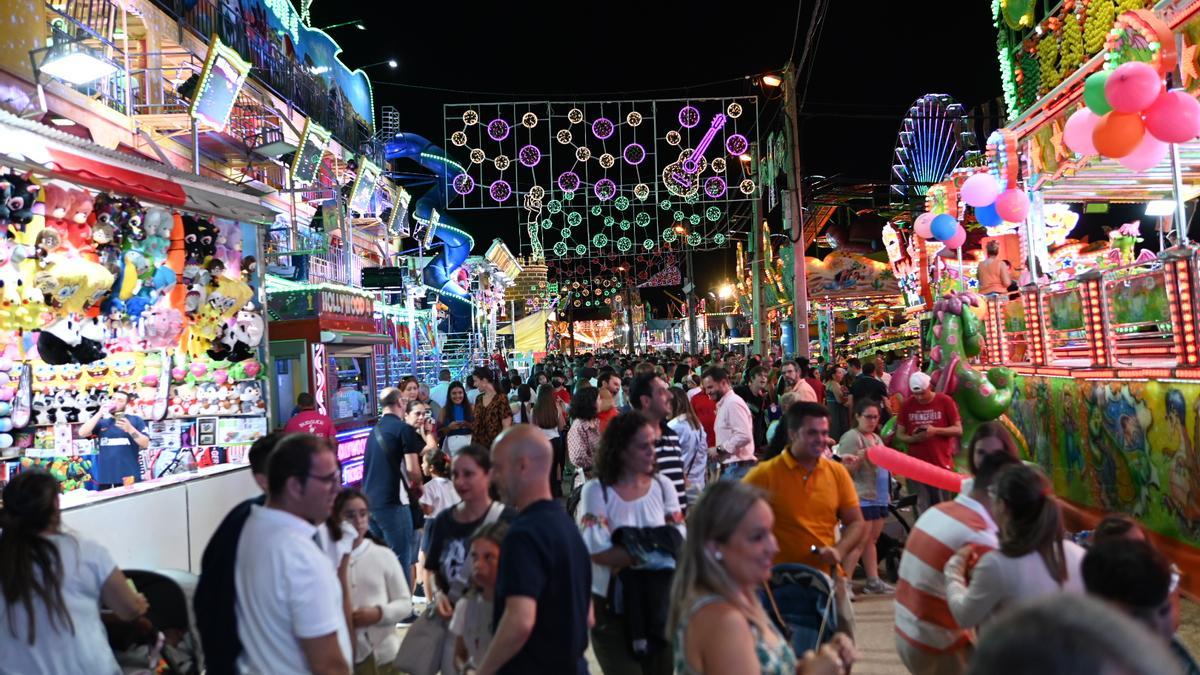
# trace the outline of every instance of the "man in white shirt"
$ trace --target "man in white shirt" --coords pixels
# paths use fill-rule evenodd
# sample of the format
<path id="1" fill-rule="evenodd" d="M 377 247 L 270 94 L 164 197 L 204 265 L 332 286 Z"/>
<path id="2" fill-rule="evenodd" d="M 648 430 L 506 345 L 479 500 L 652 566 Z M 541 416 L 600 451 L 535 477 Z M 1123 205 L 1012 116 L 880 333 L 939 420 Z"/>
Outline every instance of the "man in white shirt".
<path id="1" fill-rule="evenodd" d="M 468 375 L 465 385 L 466 387 L 466 395 L 468 403 L 473 405 L 480 394 L 480 390 L 475 385 L 475 380 L 473 375 Z"/>
<path id="2" fill-rule="evenodd" d="M 722 480 L 741 480 L 756 462 L 753 434 L 753 417 L 746 402 L 732 390 L 732 384 L 728 373 L 724 368 L 714 367 L 705 372 L 702 381 L 705 392 L 716 404 L 716 418 L 714 427 L 717 447 L 710 449 L 710 456 L 721 461 L 723 465 Z"/>
<path id="3" fill-rule="evenodd" d="M 875 376 L 886 385 L 890 386 L 891 378 L 891 374 L 886 369 L 885 359 L 881 355 L 877 355 L 874 360 L 875 366 Z"/>
<path id="4" fill-rule="evenodd" d="M 439 408 L 444 408 L 447 402 L 448 392 L 452 377 L 450 369 L 441 369 L 439 373 L 439 383 L 430 389 L 430 399 L 436 403 Z"/>
<path id="5" fill-rule="evenodd" d="M 332 511 L 333 502 L 341 486 L 338 459 L 317 436 L 296 434 L 285 437 L 271 454 L 268 470 L 268 498 L 265 506 L 254 506 L 239 539 L 235 569 L 237 632 L 244 649 L 237 662 L 240 673 L 350 675 L 353 650 L 344 612 L 342 589 L 330 561 L 316 543 L 317 532 Z"/>

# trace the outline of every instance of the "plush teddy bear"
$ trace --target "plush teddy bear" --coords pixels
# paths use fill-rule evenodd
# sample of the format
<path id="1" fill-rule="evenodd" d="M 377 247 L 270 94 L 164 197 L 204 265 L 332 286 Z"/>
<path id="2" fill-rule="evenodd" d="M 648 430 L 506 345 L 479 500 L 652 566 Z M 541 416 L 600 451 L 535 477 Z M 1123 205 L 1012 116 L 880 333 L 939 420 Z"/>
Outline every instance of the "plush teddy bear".
<path id="1" fill-rule="evenodd" d="M 43 194 L 42 214 L 44 218 L 45 228 L 59 232 L 65 239 L 68 229 L 68 219 L 71 213 L 74 190 L 54 183 L 48 183 L 45 187 Z"/>
<path id="2" fill-rule="evenodd" d="M 143 220 L 143 227 L 145 231 L 145 238 L 142 244 L 142 249 L 146 256 L 152 260 L 164 260 L 170 244 L 170 238 L 174 223 L 171 213 L 166 209 L 158 207 L 152 207 L 147 210 Z"/>

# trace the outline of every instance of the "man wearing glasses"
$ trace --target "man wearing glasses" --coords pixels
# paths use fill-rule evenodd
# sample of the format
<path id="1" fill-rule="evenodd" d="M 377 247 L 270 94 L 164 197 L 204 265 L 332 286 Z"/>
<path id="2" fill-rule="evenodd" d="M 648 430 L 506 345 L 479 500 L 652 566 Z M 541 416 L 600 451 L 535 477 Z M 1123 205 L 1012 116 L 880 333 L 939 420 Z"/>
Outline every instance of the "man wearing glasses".
<path id="1" fill-rule="evenodd" d="M 237 632 L 244 649 L 238 660 L 238 672 L 304 673 L 313 672 L 346 675 L 351 674 L 352 649 L 344 611 L 342 588 L 329 559 L 316 544 L 317 532 L 330 515 L 341 484 L 338 460 L 321 438 L 305 434 L 285 436 L 271 454 L 268 466 L 267 504 L 253 507 L 239 539 L 235 571 Z"/>

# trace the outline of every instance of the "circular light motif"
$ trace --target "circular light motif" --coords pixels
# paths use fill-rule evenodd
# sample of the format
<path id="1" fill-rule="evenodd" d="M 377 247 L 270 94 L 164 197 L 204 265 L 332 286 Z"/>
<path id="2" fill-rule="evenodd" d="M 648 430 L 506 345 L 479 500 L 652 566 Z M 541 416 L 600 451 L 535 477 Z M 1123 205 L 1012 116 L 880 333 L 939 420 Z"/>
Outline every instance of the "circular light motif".
<path id="1" fill-rule="evenodd" d="M 692 233 L 687 236 L 687 243 L 691 246 L 697 246 L 701 244 L 703 239 L 699 233 Z"/>
<path id="2" fill-rule="evenodd" d="M 721 219 L 721 210 L 714 206 L 711 206 L 704 210 L 704 217 L 709 219 L 709 221 L 714 223 Z"/>
<path id="3" fill-rule="evenodd" d="M 471 150 L 469 154 L 469 158 L 472 163 L 478 164 L 482 164 L 486 160 L 486 156 L 483 150 L 477 148 Z"/>
<path id="4" fill-rule="evenodd" d="M 564 227 L 560 229 L 560 235 L 564 240 L 570 238 L 572 233 L 569 227 Z"/>
<path id="5" fill-rule="evenodd" d="M 578 244 L 575 248 L 575 253 L 580 256 L 585 255 L 587 251 L 587 247 L 583 244 Z"/>
<path id="6" fill-rule="evenodd" d="M 746 137 L 740 134 L 734 134 L 726 139 L 726 151 L 732 156 L 739 156 L 747 151 L 749 147 Z"/>
<path id="7" fill-rule="evenodd" d="M 496 169 L 502 171 L 507 169 L 511 165 L 511 160 L 507 156 L 502 154 L 496 157 L 493 161 L 493 163 Z"/>
<path id="8" fill-rule="evenodd" d="M 699 124 L 700 120 L 700 113 L 698 109 L 689 105 L 681 109 L 678 115 L 678 120 L 681 125 L 686 128 L 693 128 Z"/>
<path id="9" fill-rule="evenodd" d="M 714 199 L 718 199 L 724 196 L 727 191 L 727 185 L 724 179 L 718 176 L 711 176 L 705 180 L 704 185 L 705 194 L 710 198 Z"/>
<path id="10" fill-rule="evenodd" d="M 643 248 L 648 251 L 653 249 L 655 247 L 655 243 L 652 239 L 646 238 L 643 243 Z"/>
<path id="11" fill-rule="evenodd" d="M 452 133 L 450 139 L 453 145 L 460 147 L 465 145 L 468 141 L 467 137 L 465 133 L 461 131 L 457 131 Z"/>
<path id="12" fill-rule="evenodd" d="M 465 173 L 460 173 L 453 178 L 452 185 L 455 192 L 461 195 L 466 195 L 472 192 L 474 188 L 474 181 L 472 177 Z"/>
<path id="13" fill-rule="evenodd" d="M 644 227 L 648 226 L 652 220 L 650 214 L 645 212 L 641 212 L 636 214 L 634 218 L 635 221 L 639 226 Z"/>
<path id="14" fill-rule="evenodd" d="M 522 117 L 521 122 L 524 127 L 532 129 L 536 126 L 539 121 L 537 115 L 532 112 L 527 112 Z"/>
<path id="15" fill-rule="evenodd" d="M 693 226 L 696 226 L 700 224 L 702 220 L 701 216 L 698 214 L 691 214 L 688 218 L 689 223 Z"/>
<path id="16" fill-rule="evenodd" d="M 724 244 L 726 242 L 726 238 L 725 234 L 721 233 L 717 233 L 713 235 L 712 239 L 714 243 L 719 246 Z"/>
<path id="17" fill-rule="evenodd" d="M 580 307 L 581 306 L 581 302 L 579 300 L 575 300 L 574 302 L 574 306 L 576 307 Z M 565 255 L 566 251 L 564 246 L 564 250 L 562 254 L 559 255 Z"/>
<path id="18" fill-rule="evenodd" d="M 556 140 L 561 144 L 570 144 L 572 141 L 572 133 L 568 130 L 564 129 L 557 132 L 556 136 Z"/>
<path id="19" fill-rule="evenodd" d="M 602 213 L 602 208 L 598 205 L 596 205 L 591 208 L 591 215 L 599 217 Z"/>
<path id="20" fill-rule="evenodd" d="M 566 255 L 567 251 L 567 244 L 561 241 L 556 243 L 555 243 L 552 249 L 555 254 L 560 257 Z M 576 306 L 578 306 L 578 301 L 575 301 Z"/>
<path id="21" fill-rule="evenodd" d="M 573 211 L 568 215 L 566 220 L 570 226 L 575 227 L 581 224 L 583 219 L 582 214 L 577 211 Z"/>
<path id="22" fill-rule="evenodd" d="M 699 174 L 704 172 L 708 165 L 707 158 L 702 155 L 698 160 L 696 169 L 693 175 Z M 681 152 L 678 160 L 682 168 L 682 163 L 694 154 L 694 150 L 689 148 Z"/>
<path id="23" fill-rule="evenodd" d="M 488 136 L 495 141 L 502 141 L 509 135 L 510 129 L 509 125 L 505 120 L 499 119 L 495 119 L 488 123 L 487 130 Z"/>
<path id="24" fill-rule="evenodd" d="M 628 237 L 622 237 L 617 240 L 616 245 L 619 251 L 624 252 L 629 251 L 632 247 L 632 240 Z"/>
<path id="25" fill-rule="evenodd" d="M 662 238 L 664 242 L 670 243 L 676 240 L 678 235 L 674 229 L 667 229 L 662 232 Z"/>
<path id="26" fill-rule="evenodd" d="M 615 159 L 613 155 L 609 153 L 605 153 L 600 156 L 598 160 L 602 168 L 607 169 L 612 167 L 615 163 Z"/>
<path id="27" fill-rule="evenodd" d="M 591 151 L 586 147 L 580 147 L 576 149 L 575 155 L 577 160 L 581 162 L 587 162 L 591 157 Z"/>
<path id="28" fill-rule="evenodd" d="M 727 106 L 727 113 L 728 117 L 737 119 L 742 114 L 743 110 L 742 106 L 739 103 L 733 102 Z"/>
<path id="29" fill-rule="evenodd" d="M 636 127 L 640 125 L 643 120 L 643 116 L 638 112 L 634 111 L 627 114 L 626 121 L 627 124 L 632 127 Z"/>
<path id="30" fill-rule="evenodd" d="M 612 227 L 616 222 L 614 216 L 606 216 L 603 221 L 604 226 L 608 227 Z"/>
<path id="31" fill-rule="evenodd" d="M 563 194 L 563 200 L 569 202 L 574 200 L 578 191 L 570 191 Z"/>
<path id="32" fill-rule="evenodd" d="M 620 196 L 615 200 L 614 204 L 617 209 L 623 211 L 627 209 L 630 205 L 629 199 L 624 196 Z"/>
<path id="33" fill-rule="evenodd" d="M 726 169 L 726 160 L 720 157 L 716 157 L 711 161 L 710 166 L 715 173 L 723 173 Z"/>
<path id="34" fill-rule="evenodd" d="M 667 132 L 665 139 L 668 144 L 674 146 L 678 146 L 682 139 L 681 136 L 677 131 L 672 130 Z"/>
<path id="35" fill-rule="evenodd" d="M 528 193 L 531 198 L 539 200 L 545 197 L 545 189 L 541 186 L 533 186 Z"/>
<path id="36" fill-rule="evenodd" d="M 567 114 L 567 118 L 572 124 L 576 124 L 581 122 L 584 117 L 583 113 L 580 109 L 576 108 L 572 108 Z"/>
<path id="37" fill-rule="evenodd" d="M 570 193 L 578 189 L 580 182 L 579 176 L 576 173 L 569 171 L 563 173 L 558 177 L 557 182 L 558 187 L 564 192 Z"/>
<path id="38" fill-rule="evenodd" d="M 686 217 L 683 211 L 679 210 L 675 210 L 672 216 L 673 221 L 678 222 L 682 222 Z"/>
<path id="39" fill-rule="evenodd" d="M 649 197 L 650 192 L 649 187 L 643 183 L 638 183 L 633 189 L 634 196 L 640 200 L 644 200 Z"/>
<path id="40" fill-rule="evenodd" d="M 605 178 L 596 182 L 594 188 L 594 193 L 597 198 L 603 201 L 611 200 L 615 195 L 617 190 L 614 182 L 609 179 Z"/>
<path id="41" fill-rule="evenodd" d="M 750 179 L 744 179 L 739 185 L 739 190 L 745 195 L 750 195 L 754 193 L 756 187 L 754 181 Z"/>
<path id="42" fill-rule="evenodd" d="M 696 191 L 691 191 L 685 198 L 685 203 L 690 204 L 694 204 L 699 201 L 699 197 Z"/>
<path id="43" fill-rule="evenodd" d="M 468 110 L 463 113 L 462 117 L 464 124 L 471 126 L 476 125 L 479 120 L 478 112 L 473 110 Z"/>
<path id="44" fill-rule="evenodd" d="M 673 209 L 673 205 L 671 201 L 667 199 L 662 199 L 659 204 L 660 208 L 665 211 Z"/>
<path id="45" fill-rule="evenodd" d="M 614 126 L 612 122 L 606 118 L 601 117 L 595 120 L 592 124 L 592 132 L 595 137 L 600 140 L 606 140 L 612 136 L 614 131 Z"/>
<path id="46" fill-rule="evenodd" d="M 545 218 L 540 221 L 540 225 L 542 229 L 550 229 L 553 225 L 553 220 L 549 218 Z"/>
<path id="47" fill-rule="evenodd" d="M 541 157 L 541 150 L 535 146 L 531 144 L 521 148 L 519 152 L 519 162 L 525 166 L 531 168 L 537 165 L 540 161 Z"/>
<path id="48" fill-rule="evenodd" d="M 594 247 L 601 248 L 608 244 L 608 238 L 604 233 L 599 233 L 594 235 L 592 239 L 592 243 Z"/>
<path id="49" fill-rule="evenodd" d="M 644 147 L 637 143 L 631 143 L 624 148 L 623 155 L 624 160 L 629 164 L 634 166 L 638 165 L 644 161 L 646 154 Z"/>
<path id="50" fill-rule="evenodd" d="M 619 225 L 620 229 L 624 231 L 628 231 L 632 225 L 629 220 L 622 219 Z"/>
<path id="51" fill-rule="evenodd" d="M 510 184 L 503 180 L 496 180 L 489 187 L 489 193 L 494 200 L 498 202 L 504 202 L 511 196 L 512 192 Z"/>
<path id="52" fill-rule="evenodd" d="M 550 200 L 546 205 L 547 211 L 551 214 L 559 214 L 562 210 L 562 205 L 560 201 L 556 200 Z"/>

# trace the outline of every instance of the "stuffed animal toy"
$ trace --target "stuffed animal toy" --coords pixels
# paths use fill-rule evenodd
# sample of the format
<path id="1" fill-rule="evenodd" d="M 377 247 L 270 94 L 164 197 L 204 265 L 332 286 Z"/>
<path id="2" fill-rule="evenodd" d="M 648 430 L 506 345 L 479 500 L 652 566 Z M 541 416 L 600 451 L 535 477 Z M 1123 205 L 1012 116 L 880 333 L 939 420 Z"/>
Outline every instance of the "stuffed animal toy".
<path id="1" fill-rule="evenodd" d="M 156 305 L 142 313 L 140 320 L 142 339 L 146 349 L 158 349 L 171 347 L 177 344 L 180 335 L 183 329 L 183 317 L 180 312 L 166 305 Z"/>
<path id="2" fill-rule="evenodd" d="M 265 331 L 265 325 L 262 317 L 252 303 L 247 303 L 245 307 L 237 313 L 235 321 L 229 332 L 232 337 L 230 345 L 230 353 L 227 359 L 233 362 L 239 362 L 255 357 L 257 348 L 261 344 Z"/>
<path id="3" fill-rule="evenodd" d="M 188 216 L 183 216 L 185 233 L 184 244 L 187 263 L 203 265 L 207 260 L 215 255 L 216 251 L 217 228 L 210 220 L 203 218 L 195 218 Z"/>
<path id="4" fill-rule="evenodd" d="M 235 278 L 241 276 L 242 243 L 241 224 L 235 221 L 217 220 L 216 250 L 215 257 L 224 262 L 226 268 Z"/>
<path id="5" fill-rule="evenodd" d="M 23 177 L 13 174 L 7 174 L 0 177 L 0 210 L 0 231 L 6 230 L 8 225 L 13 224 L 23 226 L 31 222 L 34 215 L 33 209 L 40 186 Z"/>
<path id="6" fill-rule="evenodd" d="M 94 200 L 90 192 L 86 190 L 74 190 L 72 193 L 72 199 L 71 206 L 67 215 L 68 227 L 72 229 L 77 229 L 88 227 L 88 222 L 94 207 Z"/>
<path id="7" fill-rule="evenodd" d="M 69 312 L 81 312 L 86 308 L 100 303 L 108 293 L 114 282 L 114 276 L 100 264 L 84 260 L 67 260 L 63 258 L 52 258 L 47 268 L 37 273 L 33 280 L 34 286 L 46 296 L 48 305 L 61 308 Z"/>
<path id="8" fill-rule="evenodd" d="M 170 243 L 170 237 L 174 222 L 169 210 L 158 207 L 151 207 L 146 212 L 143 222 L 143 226 L 145 230 L 145 238 L 142 243 L 142 249 L 146 256 L 152 260 L 160 261 L 165 259 Z"/>
<path id="9" fill-rule="evenodd" d="M 262 392 L 257 382 L 243 382 L 239 384 L 239 390 L 240 410 L 242 414 L 251 414 L 259 412 L 263 409 Z"/>
<path id="10" fill-rule="evenodd" d="M 54 183 L 48 183 L 45 187 L 43 194 L 42 213 L 44 219 L 45 227 L 61 233 L 62 239 L 66 237 L 68 229 L 68 219 L 71 215 L 72 203 L 74 197 L 73 190 Z"/>
<path id="11" fill-rule="evenodd" d="M 119 238 L 123 241 L 141 242 L 146 238 L 147 234 L 144 224 L 145 210 L 136 198 L 128 197 L 121 201 L 125 216 Z"/>

